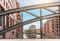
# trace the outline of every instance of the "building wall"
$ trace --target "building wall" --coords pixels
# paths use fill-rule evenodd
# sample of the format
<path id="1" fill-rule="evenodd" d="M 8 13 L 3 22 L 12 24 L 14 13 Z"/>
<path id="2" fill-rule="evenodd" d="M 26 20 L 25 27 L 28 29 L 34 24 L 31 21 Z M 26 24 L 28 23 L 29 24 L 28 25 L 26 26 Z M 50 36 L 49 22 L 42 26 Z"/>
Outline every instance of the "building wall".
<path id="1" fill-rule="evenodd" d="M 17 8 L 16 4 L 16 0 L 0 0 L 0 5 L 2 5 L 2 7 L 6 10 Z"/>
<path id="2" fill-rule="evenodd" d="M 59 16 L 55 17 L 54 17 L 47 20 L 47 23 L 46 21 L 43 27 L 43 29 L 42 29 L 46 36 L 50 36 L 54 37 L 55 36 L 59 36 L 59 31 L 60 33 L 59 28 Z"/>
<path id="3" fill-rule="evenodd" d="M 19 6 L 17 2 L 17 0 L 0 0 L 0 4 L 6 12 L 6 10 L 8 10 L 18 8 Z M 19 18 L 18 20 L 18 16 L 20 16 L 19 14 L 19 12 L 14 13 L 9 15 L 8 16 L 12 17 L 10 18 L 8 18 L 8 20 L 7 19 L 7 17 L 6 15 L 5 17 L 5 26 L 7 29 L 6 24 L 8 23 L 8 27 L 13 26 L 11 25 L 18 24 L 16 22 L 11 19 L 12 18 L 14 18 L 16 20 L 17 20 L 21 21 L 21 17 L 20 17 Z M 17 38 L 16 35 L 16 33 L 17 29 L 14 29 L 15 30 L 10 31 L 5 34 L 5 38 L 9 38 L 7 39 L 13 38 Z M 22 29 L 23 28 L 18 28 L 18 29 Z M 8 21 L 7 23 L 6 21 Z M 2 38 L 1 36 L 0 38 Z M 13 35 L 13 33 L 14 33 L 14 34 Z"/>

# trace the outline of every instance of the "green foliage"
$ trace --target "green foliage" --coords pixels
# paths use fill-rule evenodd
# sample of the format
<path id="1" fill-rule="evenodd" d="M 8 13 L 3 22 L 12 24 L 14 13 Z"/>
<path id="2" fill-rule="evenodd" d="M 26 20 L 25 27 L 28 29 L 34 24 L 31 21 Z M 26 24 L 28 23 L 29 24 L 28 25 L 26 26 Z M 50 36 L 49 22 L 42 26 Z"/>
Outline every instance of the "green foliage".
<path id="1" fill-rule="evenodd" d="M 26 31 L 26 35 L 28 38 L 32 38 L 30 36 L 30 29 L 27 29 Z"/>
<path id="2" fill-rule="evenodd" d="M 28 29 L 27 28 L 26 33 L 30 32 L 30 29 Z"/>

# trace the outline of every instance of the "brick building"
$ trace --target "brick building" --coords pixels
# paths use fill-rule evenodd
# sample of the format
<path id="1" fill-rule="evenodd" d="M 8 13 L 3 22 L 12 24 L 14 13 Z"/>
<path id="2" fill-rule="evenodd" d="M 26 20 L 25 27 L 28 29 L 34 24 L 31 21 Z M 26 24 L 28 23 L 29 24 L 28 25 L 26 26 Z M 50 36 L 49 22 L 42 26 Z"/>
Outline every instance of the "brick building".
<path id="1" fill-rule="evenodd" d="M 58 17 L 54 17 L 47 20 L 47 23 L 46 21 L 43 27 L 42 26 L 43 29 L 42 30 L 45 34 L 45 36 L 52 36 L 50 37 L 60 36 L 60 16 L 56 16 Z"/>
<path id="2" fill-rule="evenodd" d="M 17 1 L 18 0 L 0 0 L 0 12 L 1 12 L 12 9 L 20 7 L 19 6 L 19 5 Z M 22 21 L 21 16 L 19 13 L 20 12 L 18 12 L 8 15 L 4 16 L 5 28 L 5 29 L 16 24 L 18 23 L 12 19 L 14 19 L 20 21 Z M 22 38 L 22 36 L 20 37 L 20 34 L 23 35 L 21 34 L 23 33 L 19 31 L 22 30 L 22 27 L 19 27 L 19 28 L 12 30 L 8 32 L 3 35 L 0 35 L 0 38 L 4 38 L 11 39 L 16 38 Z M 2 22 L 1 24 L 2 21 L 0 16 L 0 30 L 4 29 L 2 27 Z M 17 33 L 18 33 L 19 33 L 18 35 Z M 16 37 L 16 33 L 17 35 Z M 9 16 L 9 17 L 8 18 L 8 16 Z M 18 37 L 18 36 L 19 36 L 19 37 Z"/>

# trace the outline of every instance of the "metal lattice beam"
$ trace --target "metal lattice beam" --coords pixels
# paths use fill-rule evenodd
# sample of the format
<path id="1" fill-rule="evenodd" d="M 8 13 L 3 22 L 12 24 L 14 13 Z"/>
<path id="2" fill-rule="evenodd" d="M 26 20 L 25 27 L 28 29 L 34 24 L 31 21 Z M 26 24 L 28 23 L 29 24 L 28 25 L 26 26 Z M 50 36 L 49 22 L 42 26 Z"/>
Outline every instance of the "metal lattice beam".
<path id="1" fill-rule="evenodd" d="M 15 19 L 10 16 L 6 16 L 12 19 L 18 23 L 19 23 L 21 22 Z"/>
<path id="2" fill-rule="evenodd" d="M 45 9 L 55 14 L 57 13 L 53 11 L 46 8 L 43 9 Z"/>
<path id="3" fill-rule="evenodd" d="M 40 17 L 39 17 L 29 20 L 28 20 L 24 22 L 19 23 L 13 26 L 7 28 L 7 29 L 0 31 L 0 35 L 2 32 L 2 34 L 6 32 L 10 31 L 19 27 L 23 25 L 29 24 L 33 22 L 40 21 L 38 20 L 43 19 L 41 20 L 51 18 L 58 16 L 60 16 L 60 14 L 50 14 L 52 15 L 48 15 Z"/>
<path id="4" fill-rule="evenodd" d="M 13 9 L 3 12 L 0 13 L 0 15 L 4 15 L 11 14 L 16 12 L 20 12 L 30 10 L 34 9 L 43 8 L 43 7 L 46 8 L 44 7 L 48 8 L 46 7 L 58 6 L 60 5 L 60 2 L 58 2 L 54 3 L 44 4 L 34 5 L 25 7 L 21 7 L 19 8 Z"/>
<path id="5" fill-rule="evenodd" d="M 35 17 L 39 17 L 38 16 L 30 12 L 27 11 L 25 12 Z"/>
<path id="6" fill-rule="evenodd" d="M 35 5 L 23 7 L 20 8 L 22 12 L 23 11 L 30 10 L 34 9 L 43 8 L 53 7 L 58 6 L 60 5 L 60 2 L 53 2 L 55 3 L 51 3 L 41 4 Z"/>

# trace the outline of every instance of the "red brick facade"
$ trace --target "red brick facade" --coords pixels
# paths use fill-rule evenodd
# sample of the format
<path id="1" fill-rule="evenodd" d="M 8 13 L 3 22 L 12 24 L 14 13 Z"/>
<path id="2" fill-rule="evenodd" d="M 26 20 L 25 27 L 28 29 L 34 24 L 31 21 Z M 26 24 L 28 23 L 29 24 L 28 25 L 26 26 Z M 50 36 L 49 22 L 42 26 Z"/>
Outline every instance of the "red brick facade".
<path id="1" fill-rule="evenodd" d="M 60 23 L 59 20 L 60 22 L 60 16 L 56 16 L 58 17 L 54 17 L 47 20 L 47 22 L 45 22 L 44 26 L 41 28 L 43 28 L 43 32 L 44 32 L 46 36 L 59 36 L 59 34 L 60 30 L 59 32 L 60 28 L 59 30 L 60 26 L 59 27 Z"/>

